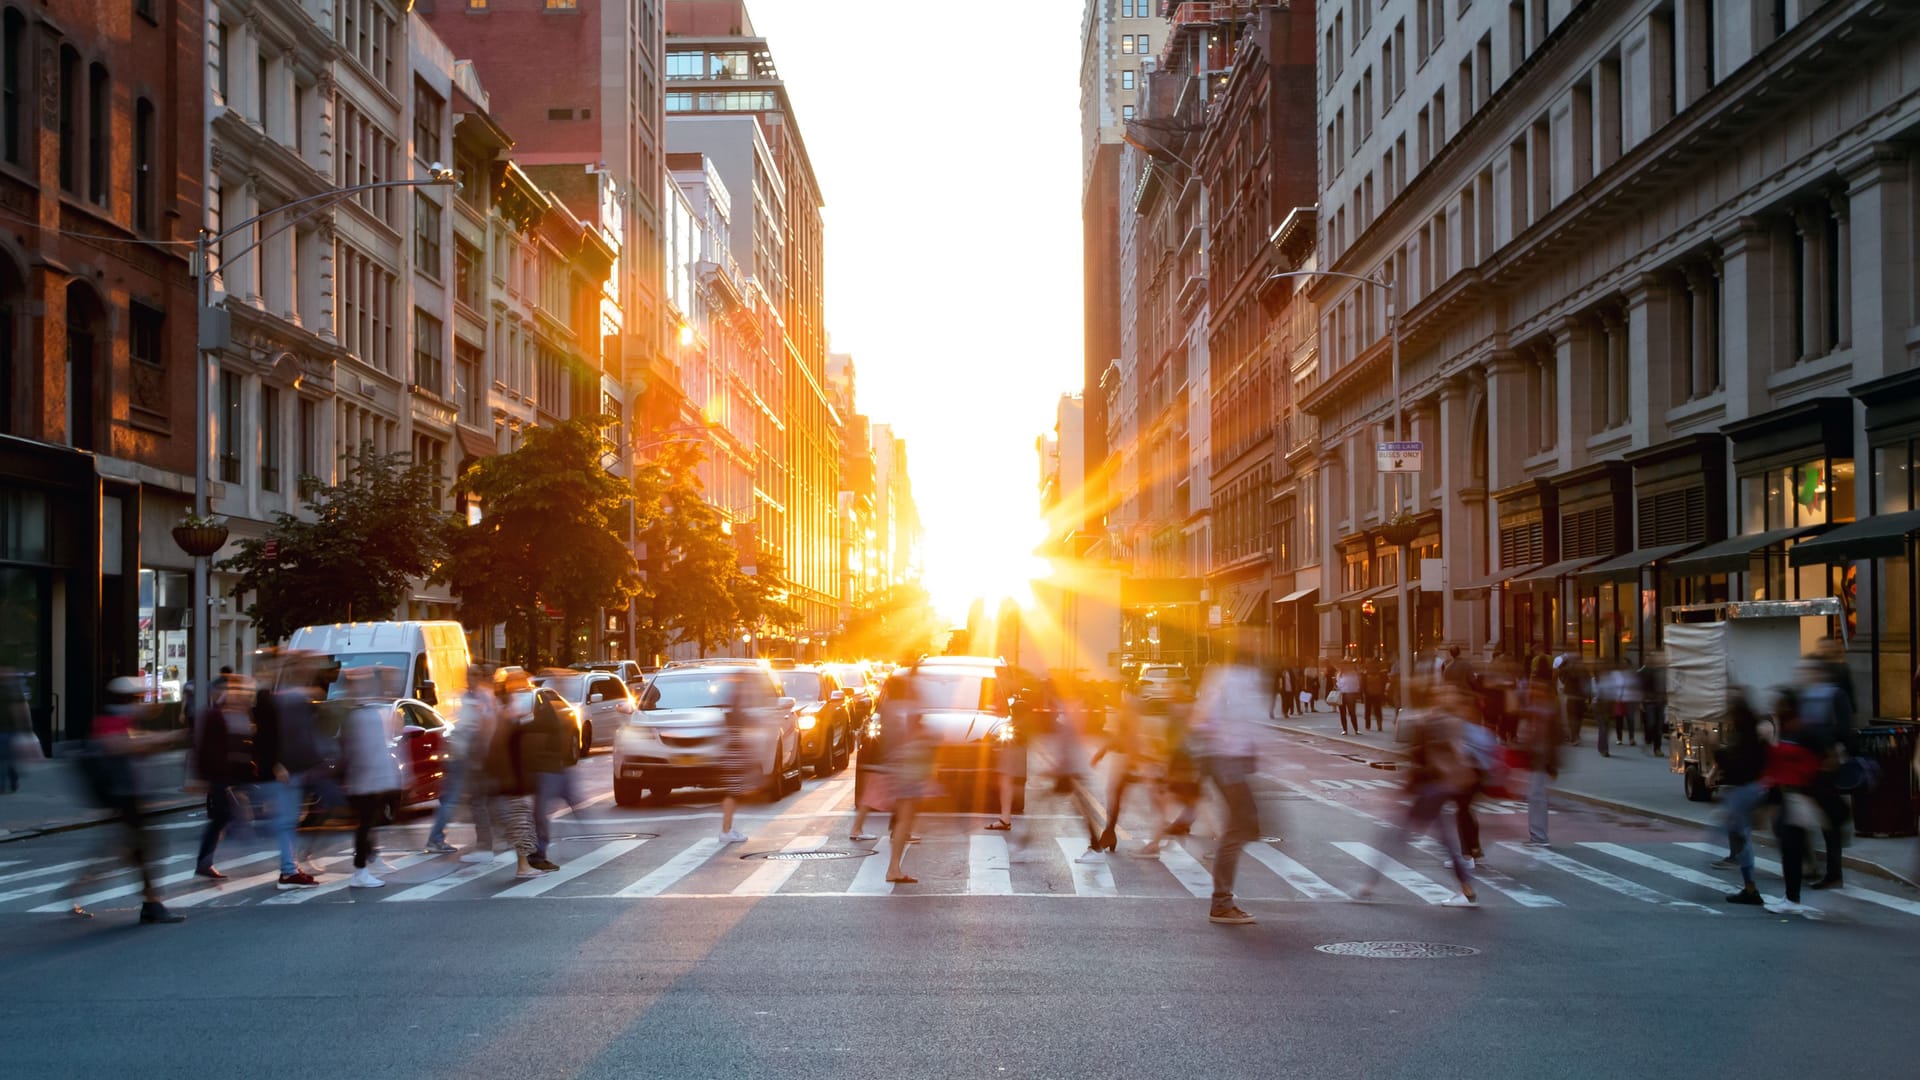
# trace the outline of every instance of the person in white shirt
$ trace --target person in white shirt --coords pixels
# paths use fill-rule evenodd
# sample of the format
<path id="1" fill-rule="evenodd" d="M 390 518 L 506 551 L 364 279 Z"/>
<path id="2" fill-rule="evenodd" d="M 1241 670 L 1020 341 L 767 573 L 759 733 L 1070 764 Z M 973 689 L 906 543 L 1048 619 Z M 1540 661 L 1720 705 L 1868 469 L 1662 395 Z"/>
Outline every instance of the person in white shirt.
<path id="1" fill-rule="evenodd" d="M 1241 848 L 1261 835 L 1258 810 L 1249 784 L 1257 763 L 1256 723 L 1266 713 L 1270 680 L 1249 656 L 1235 655 L 1232 650 L 1228 662 L 1210 667 L 1203 677 L 1192 712 L 1190 731 L 1195 751 L 1220 794 L 1225 808 L 1225 822 L 1213 860 L 1213 891 L 1209 916 L 1210 922 L 1238 925 L 1254 923 L 1255 918 L 1235 905 L 1233 890 Z"/>
<path id="2" fill-rule="evenodd" d="M 357 701 L 343 721 L 342 739 L 346 770 L 344 786 L 357 818 L 354 855 L 355 872 L 348 883 L 355 888 L 379 888 L 385 885 L 367 866 L 375 854 L 373 831 L 400 797 L 406 782 L 395 747 L 402 734 L 397 711 L 389 703 L 373 700 L 376 680 L 365 669 L 351 669 L 344 673 L 347 699 Z"/>

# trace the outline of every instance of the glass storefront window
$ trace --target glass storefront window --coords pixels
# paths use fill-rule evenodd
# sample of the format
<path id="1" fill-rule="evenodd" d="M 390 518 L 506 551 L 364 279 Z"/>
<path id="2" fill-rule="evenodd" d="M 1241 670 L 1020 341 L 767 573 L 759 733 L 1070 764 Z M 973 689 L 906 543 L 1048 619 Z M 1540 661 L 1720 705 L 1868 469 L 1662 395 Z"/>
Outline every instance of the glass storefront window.
<path id="1" fill-rule="evenodd" d="M 180 701 L 183 675 L 187 668 L 187 637 L 186 618 L 190 605 L 190 576 L 184 572 L 141 569 L 139 588 L 139 632 L 138 659 L 141 676 L 155 701 Z"/>
<path id="2" fill-rule="evenodd" d="M 1874 508 L 1876 513 L 1883 514 L 1904 512 L 1912 509 L 1911 484 L 1911 451 L 1908 443 L 1896 446 L 1875 448 L 1874 453 Z"/>

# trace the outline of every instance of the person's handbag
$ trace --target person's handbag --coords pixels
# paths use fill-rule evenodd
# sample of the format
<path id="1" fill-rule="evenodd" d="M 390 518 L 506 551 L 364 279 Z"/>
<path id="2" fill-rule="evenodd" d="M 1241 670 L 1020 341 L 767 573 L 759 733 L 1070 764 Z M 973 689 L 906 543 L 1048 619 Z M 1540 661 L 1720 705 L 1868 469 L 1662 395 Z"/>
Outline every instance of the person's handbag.
<path id="1" fill-rule="evenodd" d="M 1336 689 L 1329 692 L 1326 699 L 1328 704 L 1336 707 L 1342 704 L 1344 700 L 1344 696 L 1341 690 Z"/>
<path id="2" fill-rule="evenodd" d="M 1302 708 L 1311 708 L 1314 703 L 1314 698 L 1312 692 L 1308 690 L 1300 690 L 1298 697 L 1299 703 Z M 1916 769 L 1920 771 L 1920 765 L 1916 765 Z"/>

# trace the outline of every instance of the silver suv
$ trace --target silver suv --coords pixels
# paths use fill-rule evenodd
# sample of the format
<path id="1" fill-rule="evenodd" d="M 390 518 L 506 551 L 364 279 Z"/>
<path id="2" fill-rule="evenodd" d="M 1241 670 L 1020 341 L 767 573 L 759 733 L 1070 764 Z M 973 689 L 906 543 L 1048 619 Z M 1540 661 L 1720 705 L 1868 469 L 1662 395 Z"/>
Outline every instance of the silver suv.
<path id="1" fill-rule="evenodd" d="M 798 713 L 794 699 L 782 696 L 780 684 L 766 665 L 742 660 L 732 664 L 707 664 L 668 668 L 655 674 L 640 696 L 637 710 L 615 736 L 613 748 L 614 798 L 621 807 L 663 800 L 677 787 L 718 787 L 726 784 L 726 715 L 729 679 L 742 672 L 767 681 L 764 690 L 771 705 L 762 710 L 749 735 L 770 802 L 800 787 Z"/>

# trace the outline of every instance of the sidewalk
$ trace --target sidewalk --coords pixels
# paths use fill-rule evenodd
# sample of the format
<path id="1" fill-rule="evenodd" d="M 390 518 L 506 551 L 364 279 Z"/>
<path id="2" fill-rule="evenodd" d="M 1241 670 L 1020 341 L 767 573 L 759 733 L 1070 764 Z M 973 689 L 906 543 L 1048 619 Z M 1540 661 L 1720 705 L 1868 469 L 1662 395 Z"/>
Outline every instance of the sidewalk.
<path id="1" fill-rule="evenodd" d="M 0 795 L 0 844 L 85 827 L 107 820 L 110 814 L 91 805 L 82 795 L 79 780 L 70 762 L 58 759 L 24 768 L 19 792 Z M 197 808 L 204 804 L 204 795 L 184 793 L 186 750 L 175 750 L 154 755 L 142 765 L 150 813 L 162 814 Z"/>
<path id="2" fill-rule="evenodd" d="M 1582 745 L 1564 747 L 1561 774 L 1550 789 L 1554 794 L 1614 810 L 1653 817 L 1680 824 L 1717 827 L 1721 816 L 1718 803 L 1694 803 L 1685 798 L 1680 777 L 1671 771 L 1666 757 L 1649 756 L 1643 746 L 1613 746 L 1611 757 L 1602 758 L 1595 748 L 1592 726 L 1587 727 Z M 1855 838 L 1845 848 L 1846 867 L 1920 887 L 1916 838 Z M 1385 733 L 1341 734 L 1338 714 L 1321 705 L 1320 711 L 1269 721 L 1276 730 L 1317 737 L 1381 757 L 1405 757 L 1405 746 L 1394 741 L 1391 709 Z M 1772 838 L 1757 829 L 1753 835 L 1771 847 Z"/>

